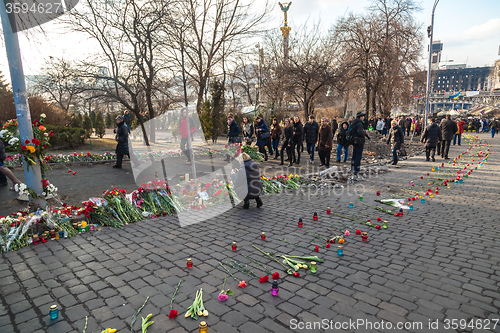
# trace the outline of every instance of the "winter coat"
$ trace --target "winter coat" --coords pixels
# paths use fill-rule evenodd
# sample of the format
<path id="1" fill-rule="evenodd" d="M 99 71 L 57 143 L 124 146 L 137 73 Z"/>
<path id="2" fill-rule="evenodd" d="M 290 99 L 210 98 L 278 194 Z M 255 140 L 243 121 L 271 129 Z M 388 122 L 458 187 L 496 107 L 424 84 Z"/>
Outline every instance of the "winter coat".
<path id="1" fill-rule="evenodd" d="M 262 133 L 267 132 L 269 132 L 269 130 L 263 119 L 261 119 L 259 123 L 256 123 L 255 127 L 255 131 L 257 136 L 257 140 L 256 145 L 259 146 L 266 146 L 268 143 L 269 138 L 266 139 L 262 138 Z M 260 131 L 257 130 L 261 129 L 260 130 Z"/>
<path id="2" fill-rule="evenodd" d="M 399 150 L 404 142 L 404 133 L 402 129 L 402 128 L 397 125 L 396 125 L 389 130 L 388 141 L 387 139 L 387 144 L 391 143 L 391 149 L 394 150 Z"/>
<path id="3" fill-rule="evenodd" d="M 457 123 L 458 130 L 457 130 L 456 134 L 463 134 L 464 130 L 464 125 L 467 124 L 463 121 L 461 121 Z"/>
<path id="4" fill-rule="evenodd" d="M 254 137 L 254 128 L 252 123 L 248 123 L 246 124 L 242 124 L 243 135 L 245 139 L 250 139 Z"/>
<path id="5" fill-rule="evenodd" d="M 358 118 L 356 118 L 351 125 L 354 135 L 354 141 L 353 145 L 356 146 L 361 146 L 365 144 L 365 137 L 369 138 L 363 126 L 363 122 Z"/>
<path id="6" fill-rule="evenodd" d="M 179 131 L 181 135 L 182 138 L 188 138 L 186 122 L 186 117 L 182 117 L 180 121 L 179 122 Z M 189 118 L 189 123 L 191 128 L 190 131 L 191 135 L 196 130 L 193 119 L 190 116 Z"/>
<path id="7" fill-rule="evenodd" d="M 5 147 L 2 140 L 0 138 L 0 161 L 2 161 L 6 159 L 6 152 Z"/>
<path id="8" fill-rule="evenodd" d="M 453 139 L 455 133 L 457 132 L 458 128 L 456 122 L 450 119 L 445 119 L 440 125 L 442 133 L 442 139 L 448 141 Z"/>
<path id="9" fill-rule="evenodd" d="M 260 196 L 262 192 L 263 185 L 260 177 L 260 173 L 258 164 L 252 160 L 246 160 L 240 167 L 239 171 L 234 175 L 232 175 L 233 184 L 234 184 L 235 191 L 239 198 L 243 200 L 254 199 Z"/>
<path id="10" fill-rule="evenodd" d="M 278 123 L 274 125 L 271 131 L 271 139 L 279 139 L 281 137 L 282 133 L 282 131 L 281 127 Z"/>
<path id="11" fill-rule="evenodd" d="M 290 125 L 289 127 L 285 127 L 283 131 L 283 145 L 291 145 L 293 137 L 293 126 Z"/>
<path id="12" fill-rule="evenodd" d="M 292 141 L 297 144 L 302 144 L 303 140 L 304 131 L 302 123 L 300 121 L 296 123 L 294 123 L 293 128 L 294 128 L 293 135 L 293 139 Z"/>
<path id="13" fill-rule="evenodd" d="M 305 139 L 306 143 L 316 143 L 318 139 L 319 127 L 318 123 L 315 121 L 311 122 L 307 122 L 303 127 Z"/>
<path id="14" fill-rule="evenodd" d="M 427 147 L 431 147 L 432 148 L 436 147 L 438 142 L 442 141 L 442 132 L 440 126 L 435 123 L 431 123 L 428 127 L 426 127 L 421 136 L 420 142 L 425 143 L 426 148 Z"/>
<path id="15" fill-rule="evenodd" d="M 129 132 L 128 127 L 125 123 L 124 121 L 123 121 L 118 124 L 118 127 L 116 131 L 116 137 L 117 143 L 116 150 L 116 154 L 127 155 L 129 155 L 128 140 Z"/>
<path id="16" fill-rule="evenodd" d="M 333 144 L 332 135 L 332 130 L 330 126 L 331 125 L 326 124 L 321 126 L 319 130 L 318 149 L 322 151 L 331 151 L 332 149 Z"/>
<path id="17" fill-rule="evenodd" d="M 347 137 L 347 129 L 345 129 L 343 128 L 343 124 L 347 124 L 349 123 L 346 122 L 342 123 L 338 130 L 337 135 L 337 144 L 339 144 L 344 147 L 346 147 L 348 146 Z"/>
<path id="18" fill-rule="evenodd" d="M 381 131 L 384 127 L 385 124 L 383 120 L 382 119 L 378 121 L 376 125 L 376 130 L 380 130 Z"/>
<path id="19" fill-rule="evenodd" d="M 332 130 L 332 133 L 336 133 L 338 128 L 338 124 L 336 119 L 333 119 L 332 122 L 331 126 Z"/>
<path id="20" fill-rule="evenodd" d="M 407 118 L 405 122 L 406 129 L 407 128 L 411 128 L 412 123 L 412 119 L 411 118 Z"/>
<path id="21" fill-rule="evenodd" d="M 240 130 L 235 120 L 233 118 L 232 122 L 228 126 L 228 131 L 227 135 L 229 138 L 233 138 L 239 135 L 240 131 Z"/>

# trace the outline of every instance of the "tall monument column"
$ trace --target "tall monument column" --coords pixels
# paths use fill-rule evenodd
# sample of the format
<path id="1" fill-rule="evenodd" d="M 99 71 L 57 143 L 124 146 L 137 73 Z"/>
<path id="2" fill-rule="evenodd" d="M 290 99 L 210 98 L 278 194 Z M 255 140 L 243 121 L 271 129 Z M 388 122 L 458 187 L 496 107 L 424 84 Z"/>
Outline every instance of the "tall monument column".
<path id="1" fill-rule="evenodd" d="M 283 4 L 279 2 L 279 5 L 284 14 L 284 23 L 283 27 L 279 27 L 282 33 L 283 39 L 283 46 L 284 62 L 288 64 L 289 54 L 289 32 L 291 31 L 291 27 L 288 26 L 287 17 L 287 12 L 292 2 L 287 3 L 283 3 Z"/>

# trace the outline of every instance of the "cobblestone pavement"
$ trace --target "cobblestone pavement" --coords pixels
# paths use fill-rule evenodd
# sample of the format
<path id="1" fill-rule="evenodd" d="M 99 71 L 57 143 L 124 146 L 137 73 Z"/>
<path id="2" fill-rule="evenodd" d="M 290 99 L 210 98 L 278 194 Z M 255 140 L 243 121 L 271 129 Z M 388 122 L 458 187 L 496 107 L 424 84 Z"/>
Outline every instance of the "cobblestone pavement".
<path id="1" fill-rule="evenodd" d="M 494 138 L 489 160 L 461 184 L 440 188 L 439 194 L 423 203 L 415 203 L 415 211 L 405 211 L 404 217 L 394 217 L 362 204 L 356 197 L 362 193 L 366 204 L 381 206 L 374 201 L 376 191 L 389 198 L 410 188 L 410 182 L 427 187 L 419 177 L 428 173 L 437 180 L 429 168 L 441 165 L 441 159 L 434 163 L 423 162 L 423 157 L 416 157 L 402 162 L 388 172 L 334 191 L 303 190 L 265 197 L 263 208 L 244 210 L 240 206 L 206 222 L 181 228 L 175 216 L 151 220 L 127 227 L 123 230 L 109 229 L 39 245 L 4 254 L 0 258 L 1 303 L 0 308 L 0 332 L 82 332 L 88 315 L 88 332 L 99 332 L 108 326 L 127 333 L 134 312 L 150 297 L 140 316 L 152 313 L 154 322 L 147 332 L 195 332 L 200 322 L 184 316 L 184 312 L 194 299 L 196 290 L 203 288 L 205 306 L 210 314 L 206 319 L 210 332 L 317 332 L 321 331 L 350 332 L 465 332 L 500 331 L 499 325 L 492 329 L 496 319 L 500 319 L 500 248 L 498 238 L 500 150 Z M 238 280 L 247 280 L 248 286 L 242 290 L 230 276 L 225 285 L 237 293 L 224 302 L 216 300 L 226 274 L 218 264 L 232 259 L 249 262 L 243 255 L 262 261 L 281 275 L 279 297 L 271 297 L 270 283 L 261 283 L 229 268 Z M 336 255 L 335 246 L 325 249 L 324 242 L 313 239 L 304 230 L 326 235 L 332 225 L 343 228 L 339 217 L 324 212 L 331 205 L 333 212 L 363 220 L 381 218 L 390 222 L 388 230 L 376 230 L 346 219 L 342 222 L 368 232 L 369 238 L 366 243 L 353 233 L 347 237 L 343 258 Z M 316 275 L 302 269 L 300 277 L 286 276 L 281 266 L 256 251 L 252 243 L 267 252 L 295 255 L 317 255 L 325 260 L 319 267 Z M 344 329 L 330 330 L 320 328 L 301 330 L 299 325 L 325 324 L 323 319 L 344 325 Z M 179 279 L 183 280 L 173 306 L 180 313 L 176 319 L 168 319 L 171 297 Z M 58 320 L 50 321 L 48 313 L 51 304 L 58 304 L 61 310 Z M 283 242 L 281 237 L 304 246 L 320 245 L 319 253 Z M 395 326 L 399 321 L 417 327 L 388 330 L 388 322 Z M 468 148 L 464 146 L 452 146 L 450 156 L 454 157 Z M 445 177 L 452 172 L 447 164 L 439 172 Z M 259 277 L 265 274 L 258 265 L 251 268 Z M 187 257 L 193 258 L 194 269 L 186 269 Z M 299 217 L 304 218 L 304 227 L 300 230 L 296 224 Z M 357 327 L 350 325 L 349 320 L 367 323 Z M 140 331 L 140 317 L 133 327 L 135 333 Z M 318 211 L 319 221 L 312 222 L 313 211 Z M 232 252 L 230 244 L 237 241 L 238 251 Z M 259 238 L 262 231 L 268 236 L 265 242 Z M 463 327 L 462 319 L 476 327 Z M 429 326 L 429 322 L 440 325 L 433 331 Z M 488 324 L 489 331 L 476 326 Z M 348 203 L 354 202 L 354 208 L 349 210 Z M 445 328 L 448 319 L 451 328 Z"/>

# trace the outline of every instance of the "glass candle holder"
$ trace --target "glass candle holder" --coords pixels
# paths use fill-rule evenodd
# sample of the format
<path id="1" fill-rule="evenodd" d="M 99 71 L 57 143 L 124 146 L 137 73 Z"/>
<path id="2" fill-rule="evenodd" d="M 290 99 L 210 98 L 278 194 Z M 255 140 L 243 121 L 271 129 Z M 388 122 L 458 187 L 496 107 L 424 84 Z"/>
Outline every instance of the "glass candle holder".
<path id="1" fill-rule="evenodd" d="M 388 221 L 383 221 L 382 228 L 387 229 L 388 227 Z"/>
<path id="2" fill-rule="evenodd" d="M 50 307 L 50 311 L 49 314 L 51 319 L 54 320 L 58 318 L 58 314 L 59 312 L 58 307 L 57 305 L 53 305 Z"/>
<path id="3" fill-rule="evenodd" d="M 368 237 L 368 236 L 367 232 L 362 232 L 362 235 L 361 236 L 363 241 L 367 241 Z"/>
<path id="4" fill-rule="evenodd" d="M 261 239 L 264 240 L 266 239 L 266 235 L 265 232 L 262 232 L 261 235 Z"/>
<path id="5" fill-rule="evenodd" d="M 48 242 L 47 241 L 47 236 L 44 232 L 44 234 L 42 234 L 41 238 L 41 242 L 44 243 Z"/>
<path id="6" fill-rule="evenodd" d="M 380 191 L 377 191 L 376 194 L 378 196 L 380 196 Z"/>
<path id="7" fill-rule="evenodd" d="M 463 183 L 463 179 L 461 179 L 460 178 L 459 183 Z"/>
<path id="8" fill-rule="evenodd" d="M 343 254 L 343 246 L 338 246 L 337 250 L 337 254 L 340 256 L 344 255 Z"/>
<path id="9" fill-rule="evenodd" d="M 414 210 L 413 205 L 409 204 L 409 210 L 413 210 L 413 208 Z"/>
<path id="10" fill-rule="evenodd" d="M 425 199 L 423 198 L 421 198 L 421 203 L 425 203 Z"/>
<path id="11" fill-rule="evenodd" d="M 361 194 L 359 197 L 359 201 L 363 201 L 363 197 Z"/>
<path id="12" fill-rule="evenodd" d="M 193 263 L 191 258 L 188 258 L 187 261 L 187 268 L 191 269 L 193 267 Z"/>
<path id="13" fill-rule="evenodd" d="M 298 225 L 298 227 L 303 227 L 303 223 L 302 218 L 299 218 Z"/>
<path id="14" fill-rule="evenodd" d="M 51 229 L 53 230 L 50 230 L 50 238 L 51 240 L 55 240 L 55 230 Z"/>
<path id="15" fill-rule="evenodd" d="M 317 212 L 314 212 L 313 216 L 313 220 L 316 221 L 318 220 L 318 216 Z"/>
<path id="16" fill-rule="evenodd" d="M 40 241 L 39 237 L 37 236 L 39 235 L 34 234 L 33 237 L 33 242 L 32 242 L 34 245 L 38 245 Z"/>
<path id="17" fill-rule="evenodd" d="M 236 251 L 237 247 L 237 246 L 236 242 L 233 242 L 231 247 L 233 251 Z"/>
<path id="18" fill-rule="evenodd" d="M 206 333 L 208 332 L 208 328 L 206 323 L 207 322 L 203 321 L 201 323 L 200 321 L 199 328 L 199 333 Z"/>
<path id="19" fill-rule="evenodd" d="M 331 214 L 331 208 L 329 207 L 327 207 L 326 212 L 327 214 Z"/>
<path id="20" fill-rule="evenodd" d="M 351 201 L 349 204 L 349 208 L 353 208 L 353 204 Z"/>
<path id="21" fill-rule="evenodd" d="M 60 234 L 59 230 L 57 231 L 55 231 L 55 239 L 58 240 L 60 239 Z"/>
<path id="22" fill-rule="evenodd" d="M 272 296 L 277 297 L 278 295 L 279 290 L 278 283 L 276 280 L 274 280 L 271 288 L 271 292 Z"/>
<path id="23" fill-rule="evenodd" d="M 310 263 L 310 267 L 311 273 L 315 274 L 317 271 L 317 263 L 313 261 Z"/>

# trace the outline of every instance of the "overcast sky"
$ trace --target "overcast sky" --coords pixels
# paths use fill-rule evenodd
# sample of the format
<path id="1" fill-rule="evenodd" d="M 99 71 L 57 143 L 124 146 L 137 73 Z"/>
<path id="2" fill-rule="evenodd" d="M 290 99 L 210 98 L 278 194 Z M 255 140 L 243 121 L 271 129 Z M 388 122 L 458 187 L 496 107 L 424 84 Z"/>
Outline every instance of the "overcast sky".
<path id="1" fill-rule="evenodd" d="M 452 60 L 456 63 L 465 63 L 474 67 L 487 65 L 491 66 L 499 58 L 500 34 L 500 0 L 440 0 L 435 13 L 434 40 L 440 40 L 444 45 L 441 61 Z M 25 74 L 38 74 L 45 59 L 50 55 L 72 59 L 83 57 L 96 46 L 80 35 L 64 34 L 56 24 L 48 23 L 43 26 L 46 31 L 46 38 L 40 34 L 28 41 L 24 35 L 20 34 L 21 49 Z M 364 12 L 370 4 L 370 0 L 292 0 L 288 15 L 289 24 L 293 29 L 298 27 L 307 21 L 311 23 L 319 21 L 326 28 L 335 23 L 338 18 L 349 12 L 360 13 Z M 422 31 L 426 37 L 426 27 L 430 25 L 432 6 L 435 0 L 424 0 L 420 2 L 422 9 L 416 16 L 417 21 L 422 24 Z M 270 28 L 279 27 L 282 22 L 282 14 L 276 0 L 269 26 Z M 2 38 L 0 49 L 0 69 L 10 82 L 5 49 Z M 251 1 L 258 7 L 261 0 L 243 0 Z M 422 64 L 426 63 L 426 55 L 423 55 Z M 429 39 L 425 38 L 425 50 Z"/>

